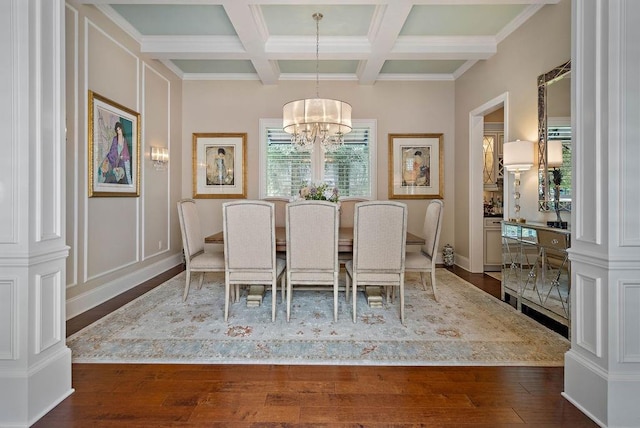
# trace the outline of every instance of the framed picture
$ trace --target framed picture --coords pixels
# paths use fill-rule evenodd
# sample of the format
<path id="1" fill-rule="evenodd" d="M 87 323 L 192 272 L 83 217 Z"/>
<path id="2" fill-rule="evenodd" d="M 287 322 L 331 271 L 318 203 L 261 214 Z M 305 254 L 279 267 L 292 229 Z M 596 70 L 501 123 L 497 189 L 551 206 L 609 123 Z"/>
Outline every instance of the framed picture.
<path id="1" fill-rule="evenodd" d="M 246 155 L 247 133 L 193 133 L 193 198 L 218 198 L 233 199 L 246 198 L 247 193 L 246 170 Z"/>
<path id="2" fill-rule="evenodd" d="M 88 121 L 89 197 L 103 196 L 112 197 L 138 197 L 140 193 L 140 131 L 141 127 L 140 114 L 94 92 L 89 91 L 88 98 Z"/>
<path id="3" fill-rule="evenodd" d="M 389 134 L 389 199 L 443 199 L 443 134 Z"/>

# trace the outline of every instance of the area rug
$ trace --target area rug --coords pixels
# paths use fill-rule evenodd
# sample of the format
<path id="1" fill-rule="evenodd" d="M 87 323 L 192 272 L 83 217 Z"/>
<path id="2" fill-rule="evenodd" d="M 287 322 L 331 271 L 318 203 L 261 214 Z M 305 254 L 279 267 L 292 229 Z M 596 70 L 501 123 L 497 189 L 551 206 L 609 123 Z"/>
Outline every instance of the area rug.
<path id="1" fill-rule="evenodd" d="M 571 345 L 564 337 L 546 328 L 444 269 L 437 269 L 437 303 L 431 290 L 423 291 L 418 274 L 406 274 L 406 326 L 402 325 L 399 318 L 399 300 L 384 302 L 382 308 L 369 308 L 362 292 L 358 293 L 357 322 L 353 323 L 351 305 L 345 302 L 344 292 L 339 292 L 339 322 L 333 322 L 332 295 L 330 291 L 293 291 L 291 322 L 286 322 L 286 307 L 279 292 L 276 323 L 271 323 L 271 292 L 266 293 L 264 303 L 258 307 L 246 307 L 246 291 L 239 303 L 231 304 L 228 323 L 223 320 L 224 274 L 207 274 L 203 287 L 199 290 L 193 285 L 186 303 L 182 299 L 185 276 L 184 272 L 68 338 L 67 342 L 75 363 L 196 363 L 229 364 L 422 365 L 483 365 L 562 366 L 564 355 Z"/>

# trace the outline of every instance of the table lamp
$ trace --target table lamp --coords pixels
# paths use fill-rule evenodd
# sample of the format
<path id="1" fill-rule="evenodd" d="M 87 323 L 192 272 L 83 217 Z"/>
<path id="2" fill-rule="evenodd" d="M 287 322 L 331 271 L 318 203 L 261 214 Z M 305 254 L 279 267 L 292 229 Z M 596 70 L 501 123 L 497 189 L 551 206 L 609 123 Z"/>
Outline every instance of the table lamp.
<path id="1" fill-rule="evenodd" d="M 534 154 L 533 142 L 517 140 L 510 142 L 504 143 L 503 150 L 503 161 L 505 169 L 514 174 L 514 193 L 516 222 L 524 223 L 526 221 L 520 217 L 520 206 L 519 202 L 520 196 L 520 173 L 528 170 L 532 167 Z"/>

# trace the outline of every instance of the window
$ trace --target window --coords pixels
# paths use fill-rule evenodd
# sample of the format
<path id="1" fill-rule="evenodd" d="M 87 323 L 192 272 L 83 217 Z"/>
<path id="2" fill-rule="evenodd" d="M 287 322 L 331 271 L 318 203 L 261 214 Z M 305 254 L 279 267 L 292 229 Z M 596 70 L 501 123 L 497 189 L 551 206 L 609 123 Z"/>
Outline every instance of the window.
<path id="1" fill-rule="evenodd" d="M 345 136 L 345 144 L 336 152 L 326 153 L 319 147 L 315 147 L 312 153 L 298 151 L 291 145 L 290 136 L 282 130 L 282 120 L 260 120 L 261 142 L 261 170 L 260 197 L 285 197 L 289 198 L 298 194 L 300 188 L 309 183 L 325 182 L 338 187 L 342 198 L 349 197 L 372 198 L 375 194 L 375 184 L 376 124 L 375 120 L 354 120 L 352 132 Z"/>
<path id="2" fill-rule="evenodd" d="M 560 191 L 560 201 L 571 201 L 572 197 L 571 191 L 572 187 L 571 170 L 571 155 L 572 149 L 571 145 L 572 139 L 572 131 L 570 123 L 563 119 L 549 118 L 548 121 L 547 136 L 547 140 L 558 140 L 562 141 L 562 149 L 563 163 L 560 169 L 562 177 L 562 181 L 559 189 Z M 551 193 L 555 192 L 553 184 L 551 182 Z"/>

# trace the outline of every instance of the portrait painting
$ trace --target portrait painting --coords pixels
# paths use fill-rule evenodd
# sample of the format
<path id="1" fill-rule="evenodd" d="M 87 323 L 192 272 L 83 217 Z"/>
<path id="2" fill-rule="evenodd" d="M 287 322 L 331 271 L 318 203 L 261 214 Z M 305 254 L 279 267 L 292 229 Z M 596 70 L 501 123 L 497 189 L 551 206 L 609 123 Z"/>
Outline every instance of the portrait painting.
<path id="1" fill-rule="evenodd" d="M 234 185 L 234 146 L 226 146 L 211 145 L 205 146 L 206 154 L 206 163 L 207 167 L 206 176 L 206 181 L 207 185 Z"/>
<path id="2" fill-rule="evenodd" d="M 443 139 L 442 134 L 389 134 L 389 199 L 426 199 L 443 197 Z"/>
<path id="3" fill-rule="evenodd" d="M 89 196 L 139 196 L 140 175 L 139 170 L 140 117 L 138 113 L 100 95 L 89 90 Z"/>
<path id="4" fill-rule="evenodd" d="M 246 133 L 193 133 L 193 198 L 226 198 L 231 199 L 246 198 Z"/>

